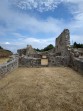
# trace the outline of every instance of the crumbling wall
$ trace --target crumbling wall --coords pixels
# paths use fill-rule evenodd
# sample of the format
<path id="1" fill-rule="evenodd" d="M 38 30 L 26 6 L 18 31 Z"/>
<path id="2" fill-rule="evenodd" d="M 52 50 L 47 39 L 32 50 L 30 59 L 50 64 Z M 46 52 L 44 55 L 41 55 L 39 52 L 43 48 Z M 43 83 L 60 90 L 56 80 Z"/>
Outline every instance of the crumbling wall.
<path id="1" fill-rule="evenodd" d="M 73 54 L 74 52 L 74 56 L 78 55 L 76 56 L 81 57 L 83 58 L 83 48 L 72 48 L 71 50 Z"/>
<path id="2" fill-rule="evenodd" d="M 41 65 L 41 59 L 37 58 L 39 59 L 36 58 L 28 57 L 23 57 L 19 58 L 19 67 L 40 67 Z"/>
<path id="3" fill-rule="evenodd" d="M 70 43 L 70 34 L 68 29 L 66 29 L 58 36 L 60 37 L 56 38 L 56 42 L 55 46 L 56 44 L 55 51 L 48 54 L 49 62 L 49 66 L 68 66 L 70 59 L 70 53 L 69 49 Z"/>
<path id="4" fill-rule="evenodd" d="M 73 57 L 73 58 L 70 59 L 70 64 L 68 65 L 76 71 L 82 74 L 83 74 L 83 59 L 81 59 Z"/>
<path id="5" fill-rule="evenodd" d="M 68 50 L 67 52 L 69 45 L 70 47 L 70 33 L 68 29 L 66 29 L 58 36 L 60 37 L 56 38 L 56 44 L 55 42 L 56 48 L 56 54 L 59 56 L 64 56 L 68 55 Z"/>
<path id="6" fill-rule="evenodd" d="M 68 29 L 66 29 L 59 35 L 60 36 L 56 38 L 55 48 L 49 51 L 43 52 L 39 52 L 33 51 L 35 50 L 31 47 L 33 46 L 27 46 L 26 51 L 20 50 L 21 55 L 20 53 L 21 56 L 22 54 L 22 53 L 28 57 L 28 58 L 26 58 L 24 57 L 19 60 L 19 65 L 23 66 L 32 67 L 42 67 L 41 63 L 42 55 L 47 57 L 48 61 L 48 66 L 69 66 L 73 68 L 75 70 L 79 72 L 83 73 L 83 48 L 78 49 L 72 48 L 70 46 L 70 33 Z M 30 56 L 32 58 L 29 58 Z"/>
<path id="7" fill-rule="evenodd" d="M 26 47 L 25 49 L 21 49 L 17 50 L 17 53 L 20 55 L 18 56 L 26 55 Z"/>
<path id="8" fill-rule="evenodd" d="M 8 73 L 12 71 L 17 68 L 18 68 L 18 60 L 19 59 L 15 58 L 14 59 L 7 63 L 1 64 L 0 67 L 0 76 L 3 76 Z"/>
<path id="9" fill-rule="evenodd" d="M 23 56 L 24 55 L 30 57 L 36 57 L 38 55 L 36 51 L 33 49 L 31 45 L 27 45 L 27 47 L 26 48 L 17 50 L 17 54 L 18 52 L 19 56 Z"/>
<path id="10" fill-rule="evenodd" d="M 58 56 L 52 55 L 50 56 L 49 57 L 49 66 L 68 66 L 69 65 L 69 61 L 71 59 L 67 56 L 63 57 L 65 56 Z"/>
<path id="11" fill-rule="evenodd" d="M 82 74 L 83 74 L 83 55 L 80 56 L 80 54 L 83 54 L 83 49 L 80 50 L 80 51 L 76 49 L 71 49 L 70 53 L 70 57 L 69 66 L 75 70 L 76 71 Z"/>
<path id="12" fill-rule="evenodd" d="M 27 45 L 26 52 L 26 56 L 31 57 L 35 57 L 33 56 L 37 53 L 36 52 L 32 47 L 31 45 Z"/>
<path id="13" fill-rule="evenodd" d="M 70 45 L 70 34 L 68 29 L 65 29 L 56 40 L 56 48 L 52 48 L 54 49 L 48 51 L 42 52 L 38 54 L 38 52 L 34 51 L 34 50 L 31 45 L 28 45 L 26 49 L 26 55 L 27 57 L 38 58 L 42 59 L 41 56 L 44 55 L 48 58 L 48 62 L 49 66 L 60 66 L 61 65 L 68 66 L 69 58 L 70 54 L 69 56 L 68 46 Z M 30 60 L 32 59 L 27 59 L 26 61 L 24 57 L 24 60 L 23 57 L 20 63 L 23 64 L 25 64 L 26 67 L 26 63 L 30 68 L 30 65 L 32 66 L 34 62 L 31 63 L 30 61 L 34 61 L 34 59 Z M 35 61 L 35 65 L 36 67 L 36 63 Z M 28 63 L 30 63 L 30 64 L 29 66 Z M 41 64 L 40 65 L 41 67 Z"/>
<path id="14" fill-rule="evenodd" d="M 73 62 L 72 68 L 77 71 L 81 73 L 82 75 L 83 73 L 83 60 L 82 60 L 75 58 L 74 57 Z"/>

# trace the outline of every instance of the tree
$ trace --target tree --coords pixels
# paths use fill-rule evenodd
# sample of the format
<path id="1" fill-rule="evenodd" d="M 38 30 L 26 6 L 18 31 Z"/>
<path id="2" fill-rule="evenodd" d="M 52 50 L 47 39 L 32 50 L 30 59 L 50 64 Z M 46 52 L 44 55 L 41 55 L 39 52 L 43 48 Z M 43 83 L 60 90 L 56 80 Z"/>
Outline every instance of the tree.
<path id="1" fill-rule="evenodd" d="M 83 48 L 83 44 L 80 44 L 79 42 L 79 44 L 75 42 L 74 41 L 73 48 Z"/>
<path id="2" fill-rule="evenodd" d="M 43 49 L 43 51 L 47 51 L 53 49 L 55 47 L 51 44 L 49 45 Z"/>
<path id="3" fill-rule="evenodd" d="M 35 50 L 39 52 L 47 51 L 53 49 L 55 47 L 51 44 L 49 45 L 43 49 L 37 49 L 39 48 L 35 49 Z"/>
<path id="4" fill-rule="evenodd" d="M 1 47 L 0 45 L 0 49 L 4 49 Z"/>

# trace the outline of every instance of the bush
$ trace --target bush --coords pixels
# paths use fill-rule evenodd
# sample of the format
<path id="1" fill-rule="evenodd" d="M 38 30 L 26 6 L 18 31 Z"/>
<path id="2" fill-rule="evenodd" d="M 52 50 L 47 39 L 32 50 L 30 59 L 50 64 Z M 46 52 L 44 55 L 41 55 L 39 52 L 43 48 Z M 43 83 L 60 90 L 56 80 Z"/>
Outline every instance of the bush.
<path id="1" fill-rule="evenodd" d="M 80 44 L 79 42 L 79 44 L 75 42 L 74 41 L 73 48 L 83 48 L 83 44 Z"/>

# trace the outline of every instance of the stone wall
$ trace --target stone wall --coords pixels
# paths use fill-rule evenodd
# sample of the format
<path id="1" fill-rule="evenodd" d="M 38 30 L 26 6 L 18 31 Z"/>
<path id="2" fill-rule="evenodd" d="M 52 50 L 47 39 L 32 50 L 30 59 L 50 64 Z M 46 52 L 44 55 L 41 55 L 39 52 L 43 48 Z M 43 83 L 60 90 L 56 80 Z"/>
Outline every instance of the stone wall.
<path id="1" fill-rule="evenodd" d="M 2 65 L 0 65 L 0 76 L 3 76 L 7 73 L 19 67 L 36 67 L 51 66 L 68 66 L 79 72 L 83 74 L 83 48 L 81 48 L 77 49 L 73 48 L 70 47 L 70 34 L 68 29 L 66 29 L 58 36 L 60 37 L 56 38 L 56 47 L 51 50 L 44 52 L 38 52 L 33 49 L 32 46 L 28 45 L 27 48 L 21 49 L 18 50 L 19 57 L 18 55 L 14 55 L 11 57 L 11 61 L 9 61 L 9 62 Z M 19 60 L 19 65 L 18 63 Z M 45 58 L 42 58 L 43 57 Z"/>
<path id="2" fill-rule="evenodd" d="M 83 74 L 83 59 L 79 58 L 76 58 L 74 57 L 70 59 L 70 64 L 68 65 L 76 71 L 82 74 Z"/>
<path id="3" fill-rule="evenodd" d="M 37 53 L 34 49 L 33 49 L 31 45 L 27 45 L 27 47 L 22 49 L 17 50 L 17 52 L 19 55 L 20 56 L 25 55 L 29 57 L 33 57 L 38 54 Z"/>
<path id="4" fill-rule="evenodd" d="M 55 42 L 56 48 L 56 54 L 60 56 L 64 56 L 68 55 L 67 50 L 70 45 L 70 34 L 68 29 L 66 29 L 58 36 L 60 37 L 56 38 L 56 44 Z"/>
<path id="5" fill-rule="evenodd" d="M 19 60 L 19 67 L 40 67 L 41 65 L 41 59 L 37 58 L 35 58 L 24 56 L 26 57 L 20 57 Z"/>
<path id="6" fill-rule="evenodd" d="M 8 73 L 12 71 L 17 68 L 18 68 L 18 58 L 15 58 L 10 61 L 11 62 L 5 63 L 0 65 L 0 76 L 3 76 Z"/>
<path id="7" fill-rule="evenodd" d="M 31 57 L 35 57 L 33 56 L 37 53 L 36 52 L 32 47 L 31 45 L 27 45 L 26 52 L 26 56 Z"/>
<path id="8" fill-rule="evenodd" d="M 17 53 L 20 55 L 18 56 L 26 55 L 26 48 L 22 49 L 17 50 Z"/>
<path id="9" fill-rule="evenodd" d="M 49 62 L 49 66 L 68 66 L 70 59 L 70 53 L 69 49 L 70 45 L 70 34 L 68 29 L 66 29 L 56 38 L 56 42 L 55 45 L 56 45 L 55 49 L 51 52 L 49 50 L 48 56 Z"/>
<path id="10" fill-rule="evenodd" d="M 83 58 L 83 48 L 72 48 L 71 50 L 73 54 L 74 52 L 74 56 L 78 55 L 76 56 L 81 57 Z"/>
<path id="11" fill-rule="evenodd" d="M 65 57 L 63 56 L 58 56 L 52 55 L 50 56 L 49 57 L 49 66 L 68 66 L 69 65 L 69 61 L 71 59 L 67 56 Z"/>
<path id="12" fill-rule="evenodd" d="M 83 73 L 83 48 L 75 49 L 76 48 L 71 48 L 70 45 L 70 33 L 68 29 L 65 29 L 56 39 L 55 48 L 54 48 L 51 50 L 43 52 L 39 52 L 33 51 L 35 50 L 31 47 L 33 46 L 28 45 L 26 49 L 19 50 L 19 55 L 20 55 L 24 54 L 25 56 L 23 57 L 22 55 L 21 58 L 19 60 L 19 66 L 34 67 L 42 67 L 41 60 L 42 60 L 42 56 L 46 56 L 48 62 L 48 66 L 69 66 L 75 70 L 79 72 Z"/>
<path id="13" fill-rule="evenodd" d="M 69 61 L 69 66 L 74 69 L 75 71 L 78 71 L 79 73 L 83 74 L 83 55 L 80 55 L 80 53 L 83 54 L 83 49 L 82 49 L 79 51 L 79 49 L 77 50 L 77 49 L 71 49 L 71 51 L 70 51 L 70 61 Z M 79 53 L 79 52 L 81 52 Z"/>
<path id="14" fill-rule="evenodd" d="M 20 66 L 34 67 L 38 65 L 42 67 L 42 65 L 40 64 L 38 64 L 38 57 L 41 61 L 42 57 L 42 56 L 46 56 L 48 60 L 48 66 L 62 66 L 60 65 L 68 66 L 69 58 L 69 54 L 68 47 L 70 44 L 70 34 L 68 29 L 65 29 L 56 40 L 56 47 L 51 50 L 43 52 L 39 52 L 33 51 L 35 50 L 31 47 L 33 46 L 28 45 L 26 49 L 26 55 L 25 53 L 26 56 L 20 58 L 22 59 L 19 60 Z M 27 56 L 27 58 L 25 57 Z"/>
<path id="15" fill-rule="evenodd" d="M 75 58 L 73 60 L 73 64 L 72 68 L 77 71 L 81 73 L 82 75 L 83 73 L 83 60 L 82 60 Z"/>

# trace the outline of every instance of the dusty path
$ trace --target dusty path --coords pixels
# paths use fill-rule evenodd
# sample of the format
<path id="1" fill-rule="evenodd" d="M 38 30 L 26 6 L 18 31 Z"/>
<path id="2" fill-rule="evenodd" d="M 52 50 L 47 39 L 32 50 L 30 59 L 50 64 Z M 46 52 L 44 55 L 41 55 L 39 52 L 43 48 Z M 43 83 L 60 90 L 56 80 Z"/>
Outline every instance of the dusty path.
<path id="1" fill-rule="evenodd" d="M 71 69 L 67 68 L 20 68 L 8 75 L 4 78 L 0 80 L 0 111 L 83 111 L 83 76 L 82 76 L 75 72 Z"/>

